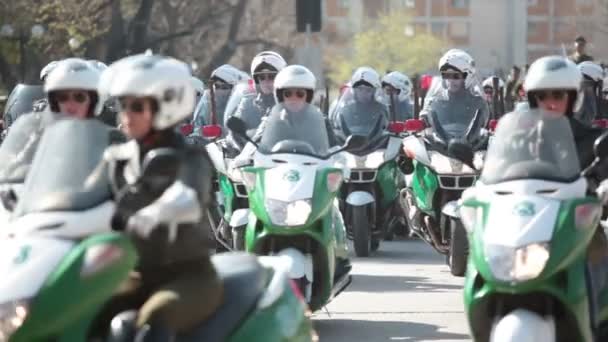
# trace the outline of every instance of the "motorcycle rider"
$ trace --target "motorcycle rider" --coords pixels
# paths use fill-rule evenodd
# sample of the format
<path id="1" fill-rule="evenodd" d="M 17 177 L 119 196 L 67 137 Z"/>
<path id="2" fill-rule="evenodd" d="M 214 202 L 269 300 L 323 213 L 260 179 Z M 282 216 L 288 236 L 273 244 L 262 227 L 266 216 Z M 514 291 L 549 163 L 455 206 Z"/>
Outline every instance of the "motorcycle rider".
<path id="1" fill-rule="evenodd" d="M 413 107 L 410 99 L 412 84 L 409 78 L 401 72 L 393 71 L 383 76 L 381 85 L 384 91 L 389 108 L 394 104 L 395 108 L 395 120 L 402 121 L 413 118 Z M 393 99 L 391 99 L 391 94 L 393 95 Z M 393 120 L 392 116 L 390 119 Z"/>
<path id="2" fill-rule="evenodd" d="M 594 119 L 598 116 L 599 112 L 597 107 L 598 101 L 597 97 L 599 84 L 604 79 L 604 69 L 598 64 L 591 61 L 585 61 L 577 65 L 583 76 L 582 89 L 584 96 L 582 105 L 580 109 L 574 113 L 574 117 L 584 124 L 591 126 Z"/>
<path id="3" fill-rule="evenodd" d="M 224 64 L 214 70 L 211 74 L 210 80 L 213 87 L 215 98 L 216 123 L 222 125 L 224 122 L 224 112 L 233 87 L 244 80 L 242 72 L 233 66 L 228 64 Z M 203 96 L 203 101 L 198 105 L 204 105 L 208 107 L 204 110 L 197 110 L 194 122 L 196 127 L 201 127 L 212 122 L 211 117 L 211 112 L 210 91 L 206 90 Z M 197 115 L 201 113 L 205 115 Z"/>
<path id="4" fill-rule="evenodd" d="M 191 114 L 195 103 L 195 94 L 189 69 L 185 63 L 174 59 L 144 54 L 125 58 L 114 63 L 104 72 L 103 83 L 110 96 L 118 98 L 120 105 L 120 118 L 124 132 L 133 139 L 126 143 L 108 148 L 98 169 L 99 174 L 109 174 L 118 209 L 112 220 L 112 228 L 128 235 L 137 247 L 139 262 L 131 277 L 104 309 L 97 322 L 97 329 L 107 328 L 109 320 L 119 311 L 138 309 L 135 326 L 139 329 L 137 338 L 130 336 L 127 340 L 148 341 L 168 341 L 177 333 L 190 330 L 210 316 L 222 302 L 222 285 L 211 263 L 206 246 L 209 240 L 204 218 L 211 198 L 211 164 L 204 149 L 188 145 L 174 127 Z M 163 148 L 168 148 L 177 155 L 176 167 L 178 171 L 176 179 L 163 173 L 146 175 L 141 162 Z M 124 320 L 124 316 L 118 316 L 112 327 Z M 171 177 L 159 185 L 157 179 Z"/>
<path id="5" fill-rule="evenodd" d="M 374 118 L 378 115 L 381 115 L 382 125 L 385 129 L 388 125 L 388 111 L 387 106 L 377 100 L 377 95 L 381 88 L 381 84 L 379 74 L 372 67 L 362 66 L 357 69 L 352 76 L 350 82 L 350 87 L 346 89 L 342 96 L 349 96 L 352 98 L 344 100 L 344 106 L 335 108 L 335 114 L 332 123 L 333 127 L 336 132 L 336 135 L 345 137 L 342 127 L 343 125 L 342 120 L 347 117 L 357 121 L 361 121 L 374 122 Z M 357 118 L 362 112 L 372 117 L 361 118 Z"/>
<path id="6" fill-rule="evenodd" d="M 483 81 L 482 86 L 485 100 L 488 105 L 489 110 L 491 118 L 495 118 L 499 117 L 494 112 L 494 106 L 492 106 L 494 99 L 493 100 L 494 92 L 494 87 L 493 78 L 496 76 L 490 76 Z M 498 78 L 498 94 L 504 93 L 504 87 L 505 83 L 502 79 Z"/>
<path id="7" fill-rule="evenodd" d="M 288 140 L 293 140 L 307 142 L 314 150 L 316 154 L 323 155 L 327 154 L 332 146 L 332 131 L 325 117 L 316 106 L 311 104 L 316 86 L 316 78 L 310 70 L 301 65 L 290 65 L 281 70 L 275 78 L 275 95 L 277 103 L 266 118 L 261 123 L 253 139 L 262 151 L 271 151 L 277 142 Z M 350 260 L 338 258 L 336 266 L 336 274 L 333 279 L 338 279 L 351 269 Z M 235 160 L 236 164 L 245 164 L 251 160 L 250 144 L 249 143 L 240 156 Z M 336 231 L 336 241 L 345 242 L 345 231 Z"/>
<path id="8" fill-rule="evenodd" d="M 470 115 L 471 120 L 478 110 L 481 116 L 482 127 L 485 127 L 489 117 L 489 110 L 486 102 L 481 94 L 475 73 L 474 64 L 472 57 L 462 50 L 452 49 L 442 56 L 439 62 L 438 67 L 441 74 L 441 82 L 435 82 L 426 96 L 424 106 L 420 114 L 420 118 L 426 123 L 427 127 L 432 127 L 434 124 L 430 118 L 430 114 L 434 106 L 443 106 L 451 108 L 451 111 L 458 113 L 464 113 L 464 115 Z"/>
<path id="9" fill-rule="evenodd" d="M 526 89 L 528 101 L 531 108 L 540 108 L 555 116 L 566 116 L 569 122 L 575 142 L 581 169 L 588 167 L 594 161 L 593 145 L 597 137 L 602 134 L 602 130 L 589 127 L 582 123 L 574 117 L 574 113 L 580 108 L 584 94 L 581 88 L 582 75 L 575 63 L 563 57 L 557 56 L 549 56 L 538 59 L 531 65 L 524 82 L 524 89 Z M 603 230 L 600 225 L 596 230 L 587 252 L 591 271 L 592 284 L 596 293 L 606 285 L 606 271 L 608 267 L 608 244 Z M 608 174 L 606 168 L 602 168 L 591 177 L 590 181 L 598 183 L 606 178 Z"/>
<path id="10" fill-rule="evenodd" d="M 234 114 L 237 117 L 243 120 L 247 125 L 248 129 L 256 129 L 259 125 L 262 119 L 276 103 L 274 95 L 274 81 L 277 73 L 283 69 L 287 64 L 281 55 L 272 51 L 263 51 L 254 57 L 251 64 L 251 74 L 256 85 L 257 93 L 253 96 L 244 97 L 240 102 Z M 229 118 L 228 114 L 224 120 Z"/>
<path id="11" fill-rule="evenodd" d="M 0 178 L 9 179 L 8 175 L 18 172 L 22 178 L 26 175 L 45 128 L 65 116 L 82 119 L 88 119 L 93 118 L 100 113 L 104 102 L 100 101 L 97 89 L 100 73 L 85 60 L 77 58 L 70 58 L 58 62 L 52 71 L 46 76 L 44 88 L 49 106 L 47 110 L 24 115 L 13 124 L 4 142 L 0 147 L 0 153 L 3 157 L 3 166 L 0 170 Z"/>

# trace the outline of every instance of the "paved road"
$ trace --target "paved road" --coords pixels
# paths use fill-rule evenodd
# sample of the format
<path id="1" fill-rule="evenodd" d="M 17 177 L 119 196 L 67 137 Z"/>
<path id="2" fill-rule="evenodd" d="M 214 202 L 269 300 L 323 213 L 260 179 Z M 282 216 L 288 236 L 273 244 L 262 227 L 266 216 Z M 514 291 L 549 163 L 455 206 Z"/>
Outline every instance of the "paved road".
<path id="1" fill-rule="evenodd" d="M 418 240 L 403 240 L 391 242 L 383 242 L 378 253 L 370 258 L 354 258 L 353 281 L 349 288 L 328 305 L 330 316 L 322 310 L 314 315 L 316 328 L 321 342 L 350 342 L 361 341 L 369 342 L 392 341 L 470 341 L 467 324 L 463 313 L 462 294 L 463 278 L 452 277 L 444 262 L 444 257 L 434 252 L 429 246 Z"/>

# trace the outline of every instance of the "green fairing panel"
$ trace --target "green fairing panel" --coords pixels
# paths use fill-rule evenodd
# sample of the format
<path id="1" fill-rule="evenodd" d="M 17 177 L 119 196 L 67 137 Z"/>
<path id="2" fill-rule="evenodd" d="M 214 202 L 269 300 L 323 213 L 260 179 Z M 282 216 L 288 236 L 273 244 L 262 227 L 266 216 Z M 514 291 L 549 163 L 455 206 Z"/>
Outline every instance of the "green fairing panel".
<path id="1" fill-rule="evenodd" d="M 53 274 L 51 274 L 31 304 L 30 311 L 23 325 L 11 338 L 12 342 L 26 342 L 44 340 L 54 337 L 58 337 L 58 341 L 84 341 L 91 320 L 135 266 L 137 261 L 136 251 L 128 238 L 118 233 L 108 233 L 94 236 L 83 241 L 72 250 L 58 266 Z M 92 274 L 86 275 L 81 274 L 85 255 L 89 247 L 111 244 L 119 248 L 123 252 L 119 259 Z"/>
<path id="2" fill-rule="evenodd" d="M 428 167 L 414 160 L 414 167 L 415 167 L 411 185 L 416 202 L 417 207 L 428 214 L 434 215 L 433 200 L 436 192 L 439 187 L 437 175 Z"/>

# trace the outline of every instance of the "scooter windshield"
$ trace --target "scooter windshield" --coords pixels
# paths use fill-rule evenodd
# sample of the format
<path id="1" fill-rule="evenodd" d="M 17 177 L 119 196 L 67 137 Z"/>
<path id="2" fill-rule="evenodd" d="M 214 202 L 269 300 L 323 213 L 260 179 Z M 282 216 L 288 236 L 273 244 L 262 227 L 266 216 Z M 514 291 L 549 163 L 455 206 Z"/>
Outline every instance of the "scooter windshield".
<path id="1" fill-rule="evenodd" d="M 482 121 L 480 117 L 476 122 L 473 122 L 478 109 L 471 107 L 466 103 L 455 100 L 451 101 L 447 100 L 440 100 L 436 101 L 430 101 L 431 111 L 431 122 L 434 132 L 442 139 L 446 142 L 452 139 L 463 139 L 472 141 L 479 137 L 482 126 Z M 469 134 L 469 127 L 471 130 Z M 467 132 L 469 137 L 467 138 Z"/>
<path id="2" fill-rule="evenodd" d="M 579 162 L 576 147 L 569 123 L 566 118 L 538 110 L 529 110 L 509 113 L 500 120 L 493 141 L 489 146 L 480 180 L 485 184 L 490 184 L 523 179 L 535 179 L 559 182 L 571 182 L 577 180 L 580 176 Z"/>
<path id="3" fill-rule="evenodd" d="M 4 119 L 7 124 L 8 125 L 12 124 L 17 118 L 23 114 L 32 112 L 34 102 L 41 99 L 45 98 L 43 87 L 39 85 L 32 85 L 18 84 L 13 90 L 8 97 L 4 113 Z"/>
<path id="4" fill-rule="evenodd" d="M 283 153 L 289 153 L 304 154 L 319 157 L 327 155 L 329 148 L 328 134 L 323 115 L 314 105 L 307 104 L 305 108 L 298 112 L 291 112 L 279 103 L 273 109 L 267 118 L 264 130 L 259 145 L 259 151 L 266 154 Z"/>
<path id="5" fill-rule="evenodd" d="M 34 156 L 35 149 L 31 148 L 26 148 L 28 145 L 36 143 L 40 129 L 39 126 L 40 123 L 36 120 L 22 120 L 17 121 L 10 129 L 10 133 L 0 146 L 0 160 L 2 160 L 0 167 L 0 183 L 22 183 L 30 168 L 32 160 Z"/>
<path id="6" fill-rule="evenodd" d="M 255 96 L 256 90 L 254 86 L 248 82 L 241 82 L 234 86 L 226 105 L 223 115 L 224 120 L 228 120 L 236 111 L 243 98 L 249 96 Z"/>
<path id="7" fill-rule="evenodd" d="M 387 107 L 374 97 L 369 101 L 366 102 L 357 100 L 353 94 L 352 88 L 348 88 L 342 96 L 336 106 L 335 113 L 334 125 L 337 129 L 339 134 L 344 138 L 353 135 L 359 135 L 364 136 L 371 140 L 375 137 L 384 133 L 388 123 L 387 118 Z"/>
<path id="8" fill-rule="evenodd" d="M 111 140 L 111 128 L 96 120 L 65 119 L 50 126 L 45 130 L 24 185 L 22 196 L 18 201 L 15 214 L 20 216 L 28 213 L 48 211 L 75 211 L 89 209 L 104 202 L 111 197 L 108 175 L 104 174 L 91 182 L 88 178 L 93 172 L 101 161 L 104 152 Z"/>

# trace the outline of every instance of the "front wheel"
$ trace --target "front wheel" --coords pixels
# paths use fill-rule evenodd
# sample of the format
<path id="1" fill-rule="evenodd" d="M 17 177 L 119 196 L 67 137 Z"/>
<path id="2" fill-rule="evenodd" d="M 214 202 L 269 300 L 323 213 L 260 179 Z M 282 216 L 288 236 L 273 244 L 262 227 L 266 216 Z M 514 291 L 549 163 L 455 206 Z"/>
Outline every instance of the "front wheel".
<path id="1" fill-rule="evenodd" d="M 354 244 L 355 253 L 357 257 L 368 257 L 370 253 L 371 247 L 371 232 L 369 224 L 369 219 L 367 210 L 367 206 L 358 206 L 352 208 L 352 218 L 351 222 Z"/>
<path id="2" fill-rule="evenodd" d="M 450 226 L 449 224 L 450 234 L 450 248 L 447 256 L 449 268 L 452 275 L 460 277 L 465 275 L 468 252 L 468 243 L 465 229 L 459 219 L 449 218 Z"/>

